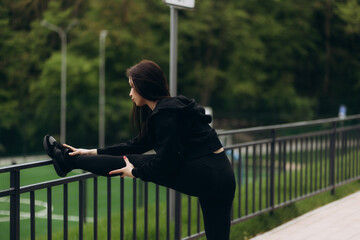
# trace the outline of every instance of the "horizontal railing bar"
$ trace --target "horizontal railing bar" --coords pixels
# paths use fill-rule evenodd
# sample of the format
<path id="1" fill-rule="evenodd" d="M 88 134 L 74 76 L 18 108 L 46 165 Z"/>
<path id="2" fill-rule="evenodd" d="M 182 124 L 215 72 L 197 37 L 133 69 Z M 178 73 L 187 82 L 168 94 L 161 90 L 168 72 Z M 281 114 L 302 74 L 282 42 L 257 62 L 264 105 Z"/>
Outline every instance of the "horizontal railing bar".
<path id="1" fill-rule="evenodd" d="M 235 219 L 231 221 L 231 225 L 235 225 L 236 224 L 253 218 L 263 214 L 266 213 L 270 212 L 275 209 L 270 207 L 269 208 L 263 209 L 260 211 L 246 215 L 240 218 Z"/>
<path id="2" fill-rule="evenodd" d="M 333 129 L 328 129 L 330 130 L 326 130 L 308 133 L 301 134 L 297 134 L 288 136 L 277 137 L 276 140 L 278 141 L 289 140 L 299 138 L 309 137 L 316 136 L 323 136 L 332 133 Z M 261 144 L 269 143 L 274 140 L 269 138 L 268 139 L 264 139 L 250 142 L 247 142 L 225 146 L 224 149 L 227 150 L 235 148 L 244 147 Z M 337 131 L 340 132 L 349 130 L 354 129 L 359 129 L 360 125 L 358 126 L 352 126 L 340 128 L 337 128 Z"/>
<path id="3" fill-rule="evenodd" d="M 262 144 L 269 143 L 273 140 L 271 139 L 265 139 L 261 140 L 255 141 L 250 142 L 242 143 L 226 146 L 222 147 L 225 149 L 223 150 L 228 150 L 241 147 L 249 147 L 249 146 Z"/>
<path id="4" fill-rule="evenodd" d="M 10 196 L 15 190 L 14 188 L 8 188 L 10 189 L 0 191 L 0 197 Z"/>
<path id="5" fill-rule="evenodd" d="M 288 136 L 277 137 L 276 140 L 282 141 L 284 140 L 288 140 L 301 138 L 308 137 L 320 136 L 324 136 L 328 134 L 332 133 L 333 130 L 331 129 L 327 130 L 321 131 L 316 132 L 300 134 Z"/>
<path id="6" fill-rule="evenodd" d="M 205 231 L 204 231 L 197 233 L 190 236 L 188 236 L 184 238 L 180 239 L 183 240 L 189 240 L 198 239 L 200 237 L 205 236 Z"/>
<path id="7" fill-rule="evenodd" d="M 81 180 L 88 179 L 97 176 L 97 175 L 90 173 L 83 173 L 85 174 L 81 174 L 64 178 L 52 180 L 25 186 L 21 187 L 20 188 L 20 193 L 24 193 L 37 190 L 60 185 L 67 183 L 74 182 Z"/>
<path id="8" fill-rule="evenodd" d="M 354 126 L 350 126 L 340 127 L 335 130 L 339 132 L 346 131 L 355 129 L 359 129 L 360 127 L 359 125 L 352 125 Z"/>
<path id="9" fill-rule="evenodd" d="M 255 132 L 260 131 L 270 130 L 274 130 L 286 128 L 309 126 L 317 124 L 322 124 L 336 122 L 340 122 L 349 120 L 360 119 L 360 114 L 349 116 L 348 117 L 341 119 L 339 117 L 324 119 L 315 120 L 309 121 L 305 121 L 293 123 L 282 124 L 265 126 L 248 128 L 233 130 L 218 131 L 219 136 L 223 135 L 227 135 L 239 133 Z"/>
<path id="10" fill-rule="evenodd" d="M 0 169 L 0 173 L 3 173 L 13 171 L 20 170 L 24 169 L 37 167 L 44 166 L 52 164 L 52 160 L 44 160 L 42 161 L 38 161 L 27 163 L 13 165 L 2 167 Z"/>

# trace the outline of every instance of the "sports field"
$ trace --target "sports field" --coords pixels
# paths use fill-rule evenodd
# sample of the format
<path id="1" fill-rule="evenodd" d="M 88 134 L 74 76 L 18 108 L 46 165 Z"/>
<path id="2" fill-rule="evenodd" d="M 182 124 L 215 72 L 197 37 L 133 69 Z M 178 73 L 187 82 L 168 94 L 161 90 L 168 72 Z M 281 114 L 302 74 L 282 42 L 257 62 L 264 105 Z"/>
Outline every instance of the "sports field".
<path id="1" fill-rule="evenodd" d="M 47 189 L 35 191 L 35 212 L 36 237 L 47 236 Z M 22 170 L 20 177 L 21 186 L 33 184 L 51 180 L 59 178 L 51 165 L 31 169 Z M 52 206 L 52 233 L 62 232 L 63 226 L 63 186 L 56 186 L 51 188 Z M 78 229 L 79 219 L 79 182 L 68 183 L 68 195 L 69 233 L 73 227 Z M 21 231 L 20 239 L 26 239 L 30 238 L 30 193 L 21 194 L 20 211 L 21 218 L 20 227 Z M 107 194 L 108 182 L 106 177 L 98 177 L 98 218 L 99 222 L 106 220 L 107 214 Z M 0 198 L 0 225 L 1 239 L 10 239 L 10 234 L 9 212 L 10 208 L 9 197 Z M 111 208 L 112 216 L 120 216 L 120 177 L 115 177 L 111 179 Z M 133 195 L 133 189 L 134 181 L 131 179 L 124 179 L 124 200 L 125 216 L 132 216 L 131 213 L 134 206 Z M 93 179 L 89 179 L 85 181 L 86 183 L 86 221 L 90 223 L 93 221 Z M 137 199 L 135 205 L 140 212 L 143 207 L 144 200 L 144 183 L 136 179 Z M 155 184 L 148 183 L 148 188 L 149 198 L 148 196 L 149 212 L 155 207 Z M 9 188 L 10 181 L 9 173 L 4 174 L 0 174 L 0 191 Z M 160 187 L 159 201 L 161 205 L 165 205 L 166 199 L 166 188 Z M 83 172 L 74 171 L 67 176 L 75 175 Z M 149 222 L 152 220 L 150 216 Z"/>

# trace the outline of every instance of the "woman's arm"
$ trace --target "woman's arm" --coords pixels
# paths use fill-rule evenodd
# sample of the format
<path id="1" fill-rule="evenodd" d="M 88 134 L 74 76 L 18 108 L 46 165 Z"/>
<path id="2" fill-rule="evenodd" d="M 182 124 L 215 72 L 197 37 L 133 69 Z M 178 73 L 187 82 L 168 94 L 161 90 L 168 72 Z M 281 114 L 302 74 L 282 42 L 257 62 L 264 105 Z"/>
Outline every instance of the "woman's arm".
<path id="1" fill-rule="evenodd" d="M 148 151 L 152 149 L 154 147 L 148 142 L 147 137 L 145 137 L 139 138 L 138 136 L 124 143 L 122 143 L 111 146 L 105 148 L 97 149 L 97 154 L 101 155 L 102 154 L 120 156 L 130 154 L 140 154 Z"/>
<path id="2" fill-rule="evenodd" d="M 69 145 L 65 144 L 63 144 L 63 146 L 68 148 L 71 149 L 72 152 L 69 153 L 70 156 L 79 155 L 97 155 L 97 149 L 89 149 L 75 148 Z"/>

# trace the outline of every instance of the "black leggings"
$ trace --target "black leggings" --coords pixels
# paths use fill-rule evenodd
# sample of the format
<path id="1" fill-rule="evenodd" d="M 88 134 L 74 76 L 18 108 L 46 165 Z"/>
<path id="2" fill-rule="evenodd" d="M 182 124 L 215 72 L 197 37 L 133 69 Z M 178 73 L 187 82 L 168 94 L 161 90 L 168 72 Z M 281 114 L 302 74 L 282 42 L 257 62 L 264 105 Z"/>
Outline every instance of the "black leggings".
<path id="1" fill-rule="evenodd" d="M 203 213 L 205 230 L 206 236 L 208 240 L 225 240 L 229 239 L 231 219 L 230 214 L 236 186 L 234 174 L 230 163 L 225 153 L 224 152 L 217 154 L 210 154 L 204 157 L 189 161 L 184 161 L 184 163 L 174 177 L 164 182 L 164 180 L 159 180 L 155 178 L 150 181 L 189 195 L 199 197 L 201 208 Z M 66 161 L 75 169 L 81 169 L 103 176 L 110 176 L 109 173 L 112 170 L 119 169 L 125 167 L 125 163 L 122 156 L 98 155 L 82 155 L 72 156 L 66 155 Z M 131 154 L 126 155 L 131 163 L 136 167 L 153 157 L 153 155 L 142 155 Z"/>

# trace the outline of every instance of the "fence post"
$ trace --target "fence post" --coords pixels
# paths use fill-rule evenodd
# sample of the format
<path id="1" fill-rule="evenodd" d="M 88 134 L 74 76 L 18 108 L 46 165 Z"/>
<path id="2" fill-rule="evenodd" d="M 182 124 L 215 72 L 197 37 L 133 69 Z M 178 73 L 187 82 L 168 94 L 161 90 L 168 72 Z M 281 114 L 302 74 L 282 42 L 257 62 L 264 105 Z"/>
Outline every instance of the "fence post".
<path id="1" fill-rule="evenodd" d="M 275 197 L 275 185 L 274 187 L 275 181 L 275 148 L 276 134 L 276 130 L 274 129 L 272 129 L 270 135 L 271 133 L 271 140 L 272 138 L 271 145 L 271 150 L 270 161 L 271 159 L 270 168 L 270 206 L 273 210 L 274 209 L 275 203 L 274 201 Z"/>
<path id="2" fill-rule="evenodd" d="M 334 194 L 335 192 L 335 166 L 336 144 L 336 122 L 332 122 L 332 131 L 330 139 L 330 169 L 329 167 L 330 172 L 329 174 L 330 180 L 330 184 L 332 187 L 331 194 Z"/>
<path id="3" fill-rule="evenodd" d="M 13 240 L 19 240 L 20 238 L 20 174 L 19 170 L 15 170 L 10 172 L 10 188 L 14 189 L 13 193 L 10 196 L 10 239 Z"/>
<path id="4" fill-rule="evenodd" d="M 181 238 L 181 220 L 182 222 L 181 215 L 181 210 L 182 206 L 181 199 L 181 193 L 177 191 L 175 193 L 175 240 L 180 240 Z"/>

